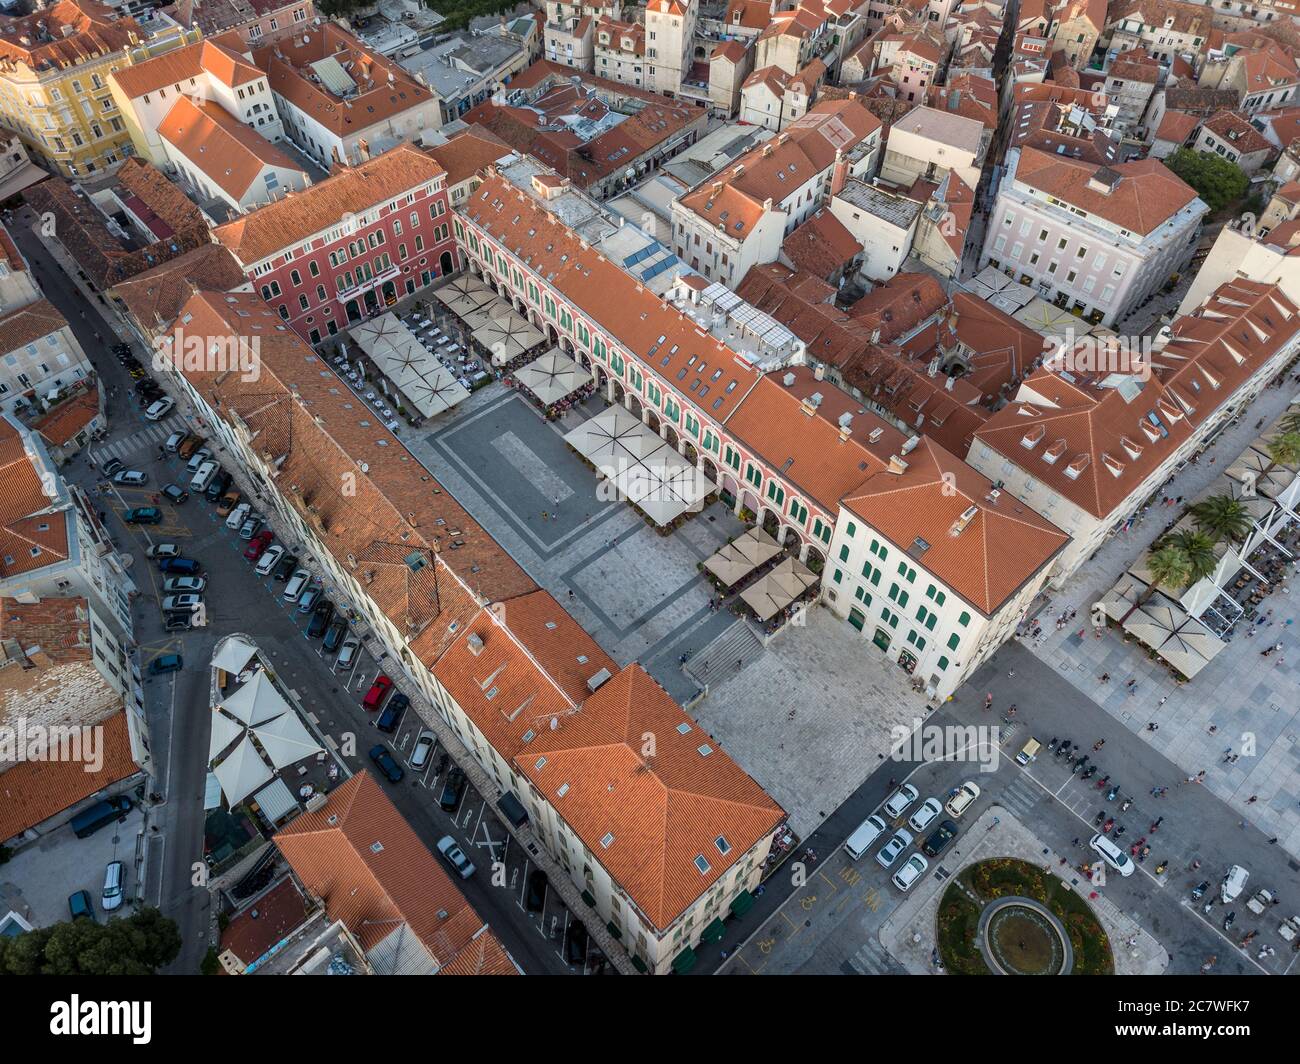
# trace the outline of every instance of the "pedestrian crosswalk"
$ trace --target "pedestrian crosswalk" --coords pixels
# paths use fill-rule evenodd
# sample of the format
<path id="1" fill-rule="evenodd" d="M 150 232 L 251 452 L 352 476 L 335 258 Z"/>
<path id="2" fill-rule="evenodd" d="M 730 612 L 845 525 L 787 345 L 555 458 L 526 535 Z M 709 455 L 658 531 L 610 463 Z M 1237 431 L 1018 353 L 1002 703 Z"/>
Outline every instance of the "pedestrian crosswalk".
<path id="1" fill-rule="evenodd" d="M 104 445 L 93 450 L 92 457 L 100 463 L 110 458 L 123 458 L 148 445 L 156 447 L 169 437 L 174 430 L 169 424 L 160 423 L 148 426 L 120 439 Z"/>
<path id="2" fill-rule="evenodd" d="M 999 802 L 1022 816 L 1029 813 L 1042 801 L 1044 796 L 1042 791 L 1039 787 L 1022 776 L 1018 776 L 1005 789 L 1000 797 Z"/>
<path id="3" fill-rule="evenodd" d="M 878 975 L 889 974 L 907 974 L 905 969 L 895 961 L 873 936 L 865 942 L 845 963 L 849 970 L 844 974 Z"/>

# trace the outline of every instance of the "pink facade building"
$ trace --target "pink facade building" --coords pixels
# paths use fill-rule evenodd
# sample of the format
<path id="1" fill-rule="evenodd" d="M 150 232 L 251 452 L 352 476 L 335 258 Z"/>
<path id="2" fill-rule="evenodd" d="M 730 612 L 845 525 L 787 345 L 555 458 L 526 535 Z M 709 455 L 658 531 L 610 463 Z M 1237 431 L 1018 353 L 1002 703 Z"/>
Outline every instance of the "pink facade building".
<path id="1" fill-rule="evenodd" d="M 452 226 L 446 171 L 428 153 L 405 143 L 358 166 L 346 168 L 321 182 L 214 229 L 214 237 L 233 254 L 256 290 L 300 336 L 314 344 L 372 316 L 460 266 Z"/>

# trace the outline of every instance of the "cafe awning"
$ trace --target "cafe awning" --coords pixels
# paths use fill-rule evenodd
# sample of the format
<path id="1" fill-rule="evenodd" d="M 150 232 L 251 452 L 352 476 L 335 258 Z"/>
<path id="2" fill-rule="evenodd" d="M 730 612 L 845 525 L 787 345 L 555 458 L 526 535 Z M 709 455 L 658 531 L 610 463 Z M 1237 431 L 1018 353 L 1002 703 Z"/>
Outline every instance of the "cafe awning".
<path id="1" fill-rule="evenodd" d="M 515 372 L 515 377 L 519 384 L 530 392 L 546 407 L 567 397 L 591 381 L 591 376 L 558 348 L 554 348 Z"/>
<path id="2" fill-rule="evenodd" d="M 742 890 L 730 904 L 730 908 L 733 914 L 739 917 L 743 916 L 749 912 L 753 907 L 755 903 L 755 897 L 747 890 Z"/>
<path id="3" fill-rule="evenodd" d="M 794 602 L 818 581 L 816 574 L 795 559 L 788 557 L 741 594 L 742 599 L 760 619 L 766 621 Z"/>
<path id="4" fill-rule="evenodd" d="M 691 971 L 695 966 L 697 962 L 697 957 L 693 949 L 688 947 L 688 948 L 679 953 L 672 963 L 672 969 L 677 974 L 685 974 Z"/>
<path id="5" fill-rule="evenodd" d="M 715 918 L 703 931 L 701 937 L 701 943 L 706 944 L 721 940 L 725 934 L 725 927 L 721 919 Z"/>
<path id="6" fill-rule="evenodd" d="M 434 291 L 433 295 L 457 315 L 463 318 L 498 298 L 494 292 L 475 276 L 466 273 Z"/>
<path id="7" fill-rule="evenodd" d="M 438 356 L 427 348 L 395 314 L 387 313 L 372 321 L 357 324 L 352 327 L 351 334 L 361 350 L 370 358 L 380 373 L 425 417 L 432 417 L 463 401 L 470 393 L 442 363 Z"/>
<path id="8" fill-rule="evenodd" d="M 756 526 L 724 546 L 704 562 L 704 566 L 726 587 L 733 586 L 750 573 L 780 553 L 780 546 L 762 529 Z"/>

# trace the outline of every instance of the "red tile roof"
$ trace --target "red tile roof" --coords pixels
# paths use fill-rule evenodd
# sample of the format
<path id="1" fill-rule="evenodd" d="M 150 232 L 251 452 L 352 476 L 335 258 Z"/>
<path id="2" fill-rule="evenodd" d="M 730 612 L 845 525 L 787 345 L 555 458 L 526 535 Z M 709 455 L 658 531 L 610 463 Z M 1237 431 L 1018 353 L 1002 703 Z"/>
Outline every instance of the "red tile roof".
<path id="1" fill-rule="evenodd" d="M 826 279 L 842 271 L 849 262 L 862 253 L 863 247 L 839 220 L 828 209 L 820 208 L 804 222 L 798 226 L 782 244 L 782 254 L 792 262 L 796 268 Z"/>

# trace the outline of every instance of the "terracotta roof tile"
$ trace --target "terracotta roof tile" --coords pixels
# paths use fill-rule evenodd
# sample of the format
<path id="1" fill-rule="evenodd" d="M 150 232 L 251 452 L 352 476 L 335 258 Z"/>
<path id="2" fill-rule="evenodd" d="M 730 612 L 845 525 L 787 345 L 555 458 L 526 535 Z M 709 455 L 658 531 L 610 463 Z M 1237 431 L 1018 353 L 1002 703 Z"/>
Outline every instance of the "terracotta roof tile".
<path id="1" fill-rule="evenodd" d="M 223 292 L 236 290 L 248 285 L 248 280 L 239 264 L 222 244 L 208 243 L 119 284 L 110 290 L 110 295 L 123 303 L 145 332 L 151 334 L 170 325 L 190 297 L 199 289 Z"/>
<path id="2" fill-rule="evenodd" d="M 822 207 L 796 228 L 782 244 L 782 252 L 797 268 L 826 279 L 840 271 L 857 256 L 861 255 L 863 248 L 837 217 Z"/>

